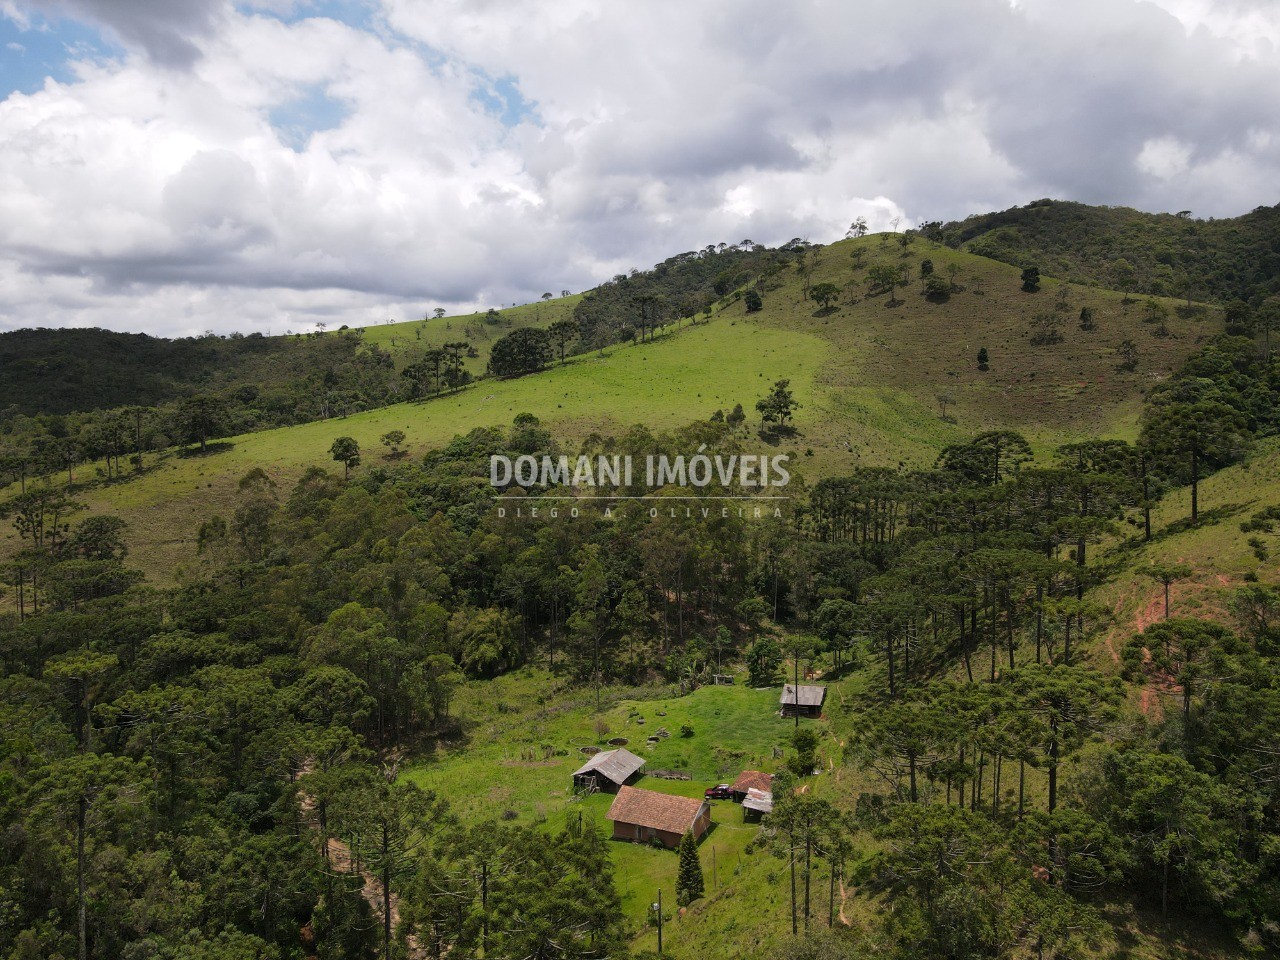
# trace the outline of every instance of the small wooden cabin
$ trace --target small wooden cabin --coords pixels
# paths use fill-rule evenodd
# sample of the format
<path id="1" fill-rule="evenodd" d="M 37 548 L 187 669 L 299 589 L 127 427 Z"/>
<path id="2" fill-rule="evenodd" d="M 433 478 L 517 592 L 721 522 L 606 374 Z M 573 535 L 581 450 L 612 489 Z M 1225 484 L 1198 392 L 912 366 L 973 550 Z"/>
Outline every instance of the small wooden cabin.
<path id="1" fill-rule="evenodd" d="M 646 762 L 623 747 L 595 754 L 591 759 L 573 774 L 574 789 L 615 793 L 621 786 L 640 778 Z"/>
<path id="2" fill-rule="evenodd" d="M 818 685 L 802 685 L 785 684 L 780 699 L 781 711 L 784 716 L 793 716 L 797 714 L 805 717 L 816 718 L 821 716 L 826 687 Z"/>

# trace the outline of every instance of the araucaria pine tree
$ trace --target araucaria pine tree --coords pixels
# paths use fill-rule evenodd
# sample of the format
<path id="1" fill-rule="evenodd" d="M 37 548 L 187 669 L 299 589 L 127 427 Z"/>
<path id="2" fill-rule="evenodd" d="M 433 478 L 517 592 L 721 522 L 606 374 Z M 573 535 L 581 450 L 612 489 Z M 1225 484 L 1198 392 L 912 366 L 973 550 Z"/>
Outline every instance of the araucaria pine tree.
<path id="1" fill-rule="evenodd" d="M 680 906 L 685 906 L 704 895 L 704 879 L 697 849 L 697 844 L 692 832 L 685 832 L 679 846 L 679 864 L 677 880 L 677 900 Z"/>

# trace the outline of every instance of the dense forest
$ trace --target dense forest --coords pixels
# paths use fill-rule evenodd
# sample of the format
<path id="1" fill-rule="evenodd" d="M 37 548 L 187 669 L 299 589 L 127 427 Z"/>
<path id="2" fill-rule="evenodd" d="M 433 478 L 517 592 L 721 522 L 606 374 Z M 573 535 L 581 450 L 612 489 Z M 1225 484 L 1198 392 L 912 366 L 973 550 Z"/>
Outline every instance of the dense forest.
<path id="1" fill-rule="evenodd" d="M 1280 206 L 1262 207 L 1234 219 L 1193 219 L 1190 210 L 1175 214 L 1153 214 L 1122 207 L 1102 207 L 1046 199 L 1001 212 L 972 216 L 958 222 L 926 225 L 925 234 L 956 248 L 1018 266 L 1036 265 L 1044 273 L 1065 280 L 1154 295 L 1229 303 L 1238 300 L 1258 309 L 1280 294 Z"/>
<path id="2" fill-rule="evenodd" d="M 1280 949 L 1280 594 L 1256 582 L 1237 590 L 1228 623 L 1173 616 L 1150 625 L 1120 653 L 1129 679 L 1164 678 L 1182 690 L 1182 708 L 1148 724 L 1125 712 L 1123 682 L 1087 662 L 1109 615 L 1089 593 L 1124 567 L 1129 550 L 1152 536 L 1149 509 L 1167 489 L 1198 482 L 1280 428 L 1280 367 L 1244 338 L 1222 337 L 1149 397 L 1139 442 L 1089 441 L 1064 446 L 1041 463 L 1021 435 L 996 429 L 945 449 L 933 470 L 864 469 L 811 484 L 782 518 L 747 519 L 722 511 L 598 512 L 528 523 L 493 509 L 489 456 L 566 452 L 534 415 L 520 414 L 508 429 L 478 429 L 417 461 L 387 462 L 343 478 L 314 467 L 289 491 L 256 469 L 243 477 L 233 515 L 209 517 L 199 530 L 201 564 L 175 589 L 150 588 L 128 569 L 127 531 L 111 516 L 85 514 L 61 485 L 37 476 L 3 508 L 24 546 L 3 570 L 0 778 L 0 956 L 165 960 L 476 955 L 517 958 L 625 956 L 631 931 L 619 908 L 606 844 L 595 831 L 501 820 L 459 826 L 446 800 L 400 775 L 405 758 L 468 735 L 468 718 L 453 709 L 458 689 L 537 662 L 599 703 L 621 688 L 663 681 L 693 688 L 723 662 L 744 663 L 753 685 L 776 683 L 787 659 L 866 673 L 867 687 L 849 706 L 847 759 L 879 774 L 883 789 L 852 797 L 809 791 L 805 761 L 777 780 L 775 812 L 759 842 L 789 864 L 792 930 L 810 930 L 810 884 L 822 874 L 843 884 L 851 843 L 873 851 L 847 878 L 892 895 L 873 923 L 798 939 L 782 957 L 1080 957 L 1103 935 L 1111 902 L 1192 916 L 1250 950 Z M 719 414 L 674 432 L 588 437 L 581 453 L 740 451 L 751 440 L 740 420 Z M 1031 771 L 1047 778 L 1047 793 L 1024 794 Z"/>

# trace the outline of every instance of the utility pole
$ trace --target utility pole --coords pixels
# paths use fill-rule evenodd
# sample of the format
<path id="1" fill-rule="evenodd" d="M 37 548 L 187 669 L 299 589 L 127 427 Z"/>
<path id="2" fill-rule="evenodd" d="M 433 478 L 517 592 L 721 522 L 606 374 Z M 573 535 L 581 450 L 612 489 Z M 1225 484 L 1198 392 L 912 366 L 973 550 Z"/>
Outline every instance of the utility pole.
<path id="1" fill-rule="evenodd" d="M 799 652 L 797 649 L 794 653 L 794 676 L 793 693 L 794 725 L 798 730 L 799 722 Z"/>
<path id="2" fill-rule="evenodd" d="M 661 957 L 663 946 L 663 922 L 662 899 L 661 889 L 659 888 L 658 894 L 657 911 L 657 933 L 658 937 L 657 946 L 657 953 Z"/>

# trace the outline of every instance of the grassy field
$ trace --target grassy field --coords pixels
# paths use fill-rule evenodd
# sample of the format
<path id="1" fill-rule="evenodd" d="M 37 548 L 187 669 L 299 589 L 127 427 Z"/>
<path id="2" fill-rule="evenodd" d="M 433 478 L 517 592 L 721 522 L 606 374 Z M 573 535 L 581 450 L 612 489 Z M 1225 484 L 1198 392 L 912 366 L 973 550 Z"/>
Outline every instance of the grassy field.
<path id="1" fill-rule="evenodd" d="M 1119 293 L 1080 287 L 1064 288 L 1047 278 L 1039 294 L 1022 293 L 1017 269 L 917 240 L 908 250 L 874 236 L 826 247 L 811 281 L 848 285 L 838 304 L 825 310 L 803 297 L 799 277 L 789 269 L 764 294 L 765 310 L 748 316 L 742 303 L 726 301 L 708 322 L 675 326 L 654 341 L 589 353 L 538 374 L 509 381 L 484 380 L 454 395 L 379 409 L 345 418 L 231 438 L 204 456 L 163 455 L 141 476 L 108 486 L 91 484 L 76 495 L 94 511 L 118 514 L 129 523 L 134 562 L 156 582 L 167 582 L 193 555 L 197 524 L 214 513 L 230 513 L 237 480 L 256 465 L 265 468 L 284 490 L 312 463 L 336 469 L 326 453 L 335 436 L 350 435 L 361 444 L 366 469 L 383 455 L 378 437 L 393 428 L 406 432 L 408 452 L 418 454 L 474 427 L 506 424 L 522 411 L 537 414 L 565 443 L 639 423 L 659 431 L 741 404 L 750 413 L 775 379 L 789 378 L 799 403 L 795 437 L 787 442 L 801 474 L 813 478 L 865 465 L 929 466 L 942 446 L 996 425 L 1023 430 L 1039 454 L 1084 435 L 1133 437 L 1144 390 L 1170 372 L 1221 325 L 1214 312 L 1183 318 L 1169 301 L 1168 337 L 1155 336 L 1157 326 L 1144 322 L 1145 302 L 1126 303 Z M 946 304 L 927 301 L 915 283 L 899 290 L 893 307 L 885 294 L 867 298 L 862 280 L 873 263 L 917 264 L 927 257 L 942 276 L 954 265 L 957 288 Z M 406 359 L 423 344 L 460 336 L 482 318 L 451 318 L 370 327 L 364 335 Z M 543 324 L 571 313 L 574 297 L 513 308 L 503 313 L 512 325 Z M 1061 317 L 1063 342 L 1034 347 L 1028 334 L 1037 313 Z M 1138 343 L 1140 362 L 1135 373 L 1117 373 L 1114 346 L 1125 337 Z M 1082 331 L 1076 319 L 1082 306 L 1094 308 L 1097 330 Z M 977 349 L 989 349 L 990 370 L 977 370 Z M 0 549 L 12 549 L 13 537 L 6 527 Z M 945 419 L 938 397 L 949 398 Z"/>
<path id="2" fill-rule="evenodd" d="M 574 295 L 509 307 L 497 311 L 497 323 L 490 320 L 485 312 L 371 325 L 363 328 L 363 341 L 389 351 L 399 369 L 427 350 L 440 347 L 449 342 L 467 341 L 475 347 L 477 356 L 466 360 L 466 369 L 474 376 L 481 376 L 486 370 L 491 345 L 502 336 L 522 327 L 546 327 L 560 319 L 572 319 L 573 309 L 583 295 Z"/>

